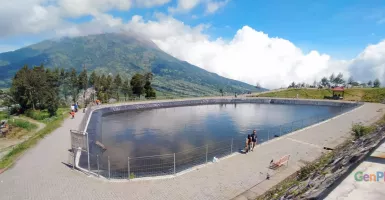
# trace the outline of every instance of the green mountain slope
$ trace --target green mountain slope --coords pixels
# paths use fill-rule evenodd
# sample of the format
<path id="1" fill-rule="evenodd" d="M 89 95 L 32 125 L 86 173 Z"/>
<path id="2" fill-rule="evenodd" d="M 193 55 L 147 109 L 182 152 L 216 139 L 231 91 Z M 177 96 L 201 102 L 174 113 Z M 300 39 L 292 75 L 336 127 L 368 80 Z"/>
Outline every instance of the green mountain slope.
<path id="1" fill-rule="evenodd" d="M 48 68 L 61 67 L 68 69 L 73 67 L 80 71 L 84 64 L 89 71 L 95 70 L 101 73 L 110 73 L 114 74 L 119 73 L 126 77 L 130 77 L 137 72 L 145 72 L 152 71 L 154 74 L 154 86 L 160 93 L 176 95 L 197 96 L 218 94 L 220 87 L 226 92 L 235 92 L 258 91 L 255 87 L 245 83 L 225 78 L 175 58 L 159 49 L 152 41 L 142 39 L 138 36 L 119 33 L 104 34 L 70 38 L 64 38 L 57 40 L 48 40 L 14 51 L 0 54 L 0 87 L 7 87 L 16 71 L 26 64 L 30 66 L 43 64 Z"/>

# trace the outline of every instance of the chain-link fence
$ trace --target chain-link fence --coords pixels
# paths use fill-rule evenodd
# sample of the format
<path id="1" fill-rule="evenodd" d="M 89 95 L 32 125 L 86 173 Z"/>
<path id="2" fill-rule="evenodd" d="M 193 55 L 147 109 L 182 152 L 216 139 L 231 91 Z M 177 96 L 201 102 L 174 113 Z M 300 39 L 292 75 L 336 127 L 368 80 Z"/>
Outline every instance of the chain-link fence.
<path id="1" fill-rule="evenodd" d="M 85 111 L 85 115 L 79 126 L 79 131 L 75 131 L 71 130 L 71 148 L 69 156 L 69 162 L 72 166 L 89 172 L 95 175 L 111 179 L 131 179 L 145 177 L 172 175 L 182 172 L 198 165 L 202 165 L 215 160 L 214 158 L 219 159 L 237 152 L 241 152 L 246 147 L 246 135 L 225 139 L 222 141 L 216 142 L 170 154 L 139 157 L 128 157 L 124 160 L 118 160 L 112 159 L 108 156 L 103 154 L 103 150 L 90 151 L 90 147 L 95 148 L 95 141 L 88 138 L 88 134 L 85 129 L 92 111 L 109 105 L 102 105 L 96 106 L 92 103 L 87 106 Z M 258 144 L 262 143 L 323 121 L 335 116 L 346 111 L 342 106 L 340 111 L 336 113 L 312 117 L 287 123 L 278 126 L 261 129 L 256 128 L 258 137 Z M 121 102 L 115 105 L 126 104 Z M 135 99 L 131 100 L 128 101 L 135 101 Z"/>
<path id="2" fill-rule="evenodd" d="M 209 162 L 215 162 L 215 158 L 219 159 L 237 152 L 242 152 L 246 145 L 246 135 L 225 139 L 221 141 L 190 149 L 170 154 L 128 158 L 124 160 L 114 160 L 103 154 L 102 150 L 98 153 L 89 153 L 89 147 L 87 143 L 88 139 L 86 132 L 81 132 L 71 131 L 72 135 L 71 140 L 73 149 L 81 149 L 81 154 L 78 162 L 80 167 L 100 176 L 111 179 L 130 179 L 146 177 L 173 175 L 189 169 L 195 166 L 205 164 Z M 342 109 L 337 113 L 329 114 L 321 116 L 317 116 L 291 122 L 261 130 L 257 128 L 258 144 L 280 137 L 292 132 L 326 120 L 339 114 L 346 111 Z"/>

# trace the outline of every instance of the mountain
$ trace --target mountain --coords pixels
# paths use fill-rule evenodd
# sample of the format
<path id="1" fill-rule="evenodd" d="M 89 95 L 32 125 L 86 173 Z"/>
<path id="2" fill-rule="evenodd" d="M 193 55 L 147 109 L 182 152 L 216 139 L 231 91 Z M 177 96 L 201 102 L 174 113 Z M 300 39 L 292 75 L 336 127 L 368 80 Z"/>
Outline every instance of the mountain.
<path id="1" fill-rule="evenodd" d="M 159 49 L 156 44 L 151 41 L 142 38 L 136 35 L 121 33 L 108 33 L 106 34 L 93 35 L 71 38 L 67 37 L 55 40 L 48 40 L 13 51 L 0 54 L 0 87 L 8 87 L 13 76 L 23 65 L 34 66 L 42 64 L 48 68 L 61 67 L 67 69 L 74 67 L 79 73 L 84 64 L 89 71 L 95 70 L 100 73 L 110 73 L 114 74 L 119 73 L 125 77 L 130 78 L 136 71 L 142 73 L 151 71 L 154 75 L 154 87 L 160 94 L 190 96 L 197 96 L 218 94 L 221 88 L 226 92 L 234 92 L 259 91 L 251 85 L 238 81 L 225 78 L 175 58 Z"/>

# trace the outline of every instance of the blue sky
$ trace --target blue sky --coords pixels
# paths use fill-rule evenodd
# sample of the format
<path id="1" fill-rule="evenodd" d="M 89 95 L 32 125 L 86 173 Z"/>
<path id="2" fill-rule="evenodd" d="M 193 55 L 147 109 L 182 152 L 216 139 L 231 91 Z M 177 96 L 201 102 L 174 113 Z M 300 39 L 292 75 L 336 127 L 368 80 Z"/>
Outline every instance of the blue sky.
<path id="1" fill-rule="evenodd" d="M 357 55 L 366 45 L 376 43 L 385 38 L 385 1 L 377 0 L 316 0 L 312 1 L 306 0 L 297 0 L 293 1 L 275 0 L 266 1 L 262 0 L 231 0 L 222 8 L 213 14 L 204 14 L 204 7 L 202 4 L 197 6 L 187 13 L 178 13 L 173 15 L 176 19 L 180 20 L 187 24 L 192 26 L 203 23 L 212 25 L 209 29 L 204 31 L 213 38 L 222 37 L 226 39 L 231 39 L 238 29 L 242 28 L 242 26 L 247 25 L 258 31 L 266 33 L 271 37 L 278 37 L 286 39 L 292 42 L 304 51 L 317 50 L 322 53 L 326 53 L 336 58 L 345 59 L 350 59 Z M 141 8 L 135 7 L 126 11 L 111 10 L 106 13 L 121 18 L 125 21 L 129 21 L 133 15 L 140 15 L 147 19 L 151 19 L 154 12 L 168 13 L 168 8 L 178 4 L 175 0 L 167 4 L 150 8 Z M 21 46 L 33 43 L 49 37 L 49 35 L 42 33 L 22 34 L 0 38 L 0 43 L 4 46 Z M 83 15 L 85 16 L 70 18 L 65 18 L 66 21 L 77 23 L 85 23 L 92 19 L 91 15 Z M 193 15 L 197 17 L 190 17 Z"/>
<path id="2" fill-rule="evenodd" d="M 12 50 L 47 39 L 65 36 L 76 36 L 123 30 L 136 32 L 151 39 L 163 50 L 173 56 L 219 75 L 253 84 L 258 82 L 269 88 L 279 87 L 290 83 L 294 80 L 310 82 L 333 73 L 343 72 L 348 76 L 353 76 L 363 81 L 371 80 L 375 78 L 385 81 L 385 1 L 378 0 L 264 0 L 122 0 L 14 0 L 2 3 L 0 7 L 0 19 L 9 19 L 0 21 L 0 52 Z"/>

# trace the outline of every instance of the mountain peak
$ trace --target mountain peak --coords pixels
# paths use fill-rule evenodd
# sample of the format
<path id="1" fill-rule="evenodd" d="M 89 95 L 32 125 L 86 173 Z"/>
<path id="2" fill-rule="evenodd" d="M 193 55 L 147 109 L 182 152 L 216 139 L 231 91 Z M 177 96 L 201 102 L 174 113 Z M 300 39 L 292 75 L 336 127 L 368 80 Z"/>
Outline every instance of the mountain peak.
<path id="1" fill-rule="evenodd" d="M 120 73 L 124 77 L 129 78 L 135 73 L 141 73 L 151 71 L 154 75 L 154 86 L 158 92 L 169 95 L 178 95 L 195 96 L 219 94 L 219 89 L 223 89 L 226 92 L 235 92 L 256 91 L 254 87 L 245 83 L 225 78 L 175 58 L 159 49 L 155 43 L 148 39 L 134 33 L 122 31 L 118 33 L 106 33 L 93 35 L 74 37 L 68 37 L 57 40 L 47 40 L 15 51 L 0 54 L 0 66 L 5 73 L 1 73 L 0 76 L 0 87 L 8 87 L 10 83 L 10 79 L 18 69 L 25 65 L 34 66 L 42 64 L 48 68 L 53 68 L 58 67 L 67 69 L 74 68 L 78 71 L 82 70 L 82 66 L 86 65 L 88 70 L 95 70 L 99 73 L 112 74 Z"/>

